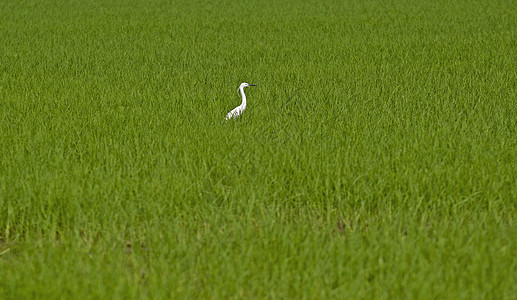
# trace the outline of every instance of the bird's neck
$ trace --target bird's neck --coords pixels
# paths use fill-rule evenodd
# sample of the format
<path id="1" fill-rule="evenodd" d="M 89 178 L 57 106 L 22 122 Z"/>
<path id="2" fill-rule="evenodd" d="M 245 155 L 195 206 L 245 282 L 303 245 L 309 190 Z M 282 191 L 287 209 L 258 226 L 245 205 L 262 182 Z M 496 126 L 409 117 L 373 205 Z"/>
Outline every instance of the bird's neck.
<path id="1" fill-rule="evenodd" d="M 242 101 L 241 106 L 244 107 L 246 106 L 246 96 L 244 92 L 244 87 L 240 87 L 239 90 L 240 88 L 240 92 L 242 97 Z"/>

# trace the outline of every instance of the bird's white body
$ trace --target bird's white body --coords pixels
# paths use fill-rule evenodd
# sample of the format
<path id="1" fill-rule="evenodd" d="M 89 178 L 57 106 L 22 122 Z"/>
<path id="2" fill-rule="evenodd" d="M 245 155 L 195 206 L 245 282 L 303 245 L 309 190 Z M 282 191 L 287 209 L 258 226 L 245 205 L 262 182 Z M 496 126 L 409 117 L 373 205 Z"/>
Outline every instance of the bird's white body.
<path id="1" fill-rule="evenodd" d="M 251 84 L 246 83 L 242 83 L 239 87 L 239 91 L 240 91 L 242 97 L 242 101 L 241 105 L 238 106 L 232 110 L 227 114 L 225 119 L 228 120 L 239 116 L 243 113 L 246 108 L 247 103 L 246 100 L 247 100 L 246 96 L 244 92 L 244 87 L 252 86 L 256 86 Z"/>
<path id="2" fill-rule="evenodd" d="M 246 107 L 246 105 L 245 103 L 238 106 L 229 112 L 226 117 L 226 120 L 240 116 L 242 114 Z"/>

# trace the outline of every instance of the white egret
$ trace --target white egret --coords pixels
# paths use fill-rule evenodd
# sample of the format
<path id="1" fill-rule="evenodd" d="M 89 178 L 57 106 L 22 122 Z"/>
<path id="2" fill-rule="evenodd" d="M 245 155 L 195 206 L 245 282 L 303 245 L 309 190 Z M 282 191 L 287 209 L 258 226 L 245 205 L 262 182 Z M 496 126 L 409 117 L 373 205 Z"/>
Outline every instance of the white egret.
<path id="1" fill-rule="evenodd" d="M 244 92 L 244 87 L 255 86 L 257 86 L 253 84 L 249 84 L 244 82 L 239 86 L 239 90 L 242 96 L 242 101 L 241 105 L 238 106 L 232 110 L 228 113 L 225 119 L 228 120 L 239 116 L 242 114 L 246 107 L 246 96 Z"/>

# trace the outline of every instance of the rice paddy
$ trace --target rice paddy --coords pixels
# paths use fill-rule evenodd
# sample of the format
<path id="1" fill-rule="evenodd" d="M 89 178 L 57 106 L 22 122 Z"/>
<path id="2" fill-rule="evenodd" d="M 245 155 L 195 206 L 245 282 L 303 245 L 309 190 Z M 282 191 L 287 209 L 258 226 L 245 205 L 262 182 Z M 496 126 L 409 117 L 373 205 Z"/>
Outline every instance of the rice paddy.
<path id="1" fill-rule="evenodd" d="M 513 1 L 308 0 L 210 1 L 115 0 L 0 1 L 0 275 L 0 299 L 57 298 L 109 299 L 202 298 L 341 299 L 515 299 L 517 272 L 517 3 Z M 259 85 L 246 90 L 248 105 L 244 114 L 235 120 L 224 121 L 225 114 L 241 102 L 236 90 L 242 81 Z"/>

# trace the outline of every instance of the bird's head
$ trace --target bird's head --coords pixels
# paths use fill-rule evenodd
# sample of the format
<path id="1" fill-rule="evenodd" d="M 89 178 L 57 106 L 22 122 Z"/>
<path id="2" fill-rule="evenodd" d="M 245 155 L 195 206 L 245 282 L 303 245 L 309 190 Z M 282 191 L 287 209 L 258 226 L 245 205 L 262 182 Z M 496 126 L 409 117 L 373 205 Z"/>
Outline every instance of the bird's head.
<path id="1" fill-rule="evenodd" d="M 257 86 L 253 84 L 250 84 L 245 82 L 241 84 L 240 87 L 240 88 L 252 86 Z"/>

